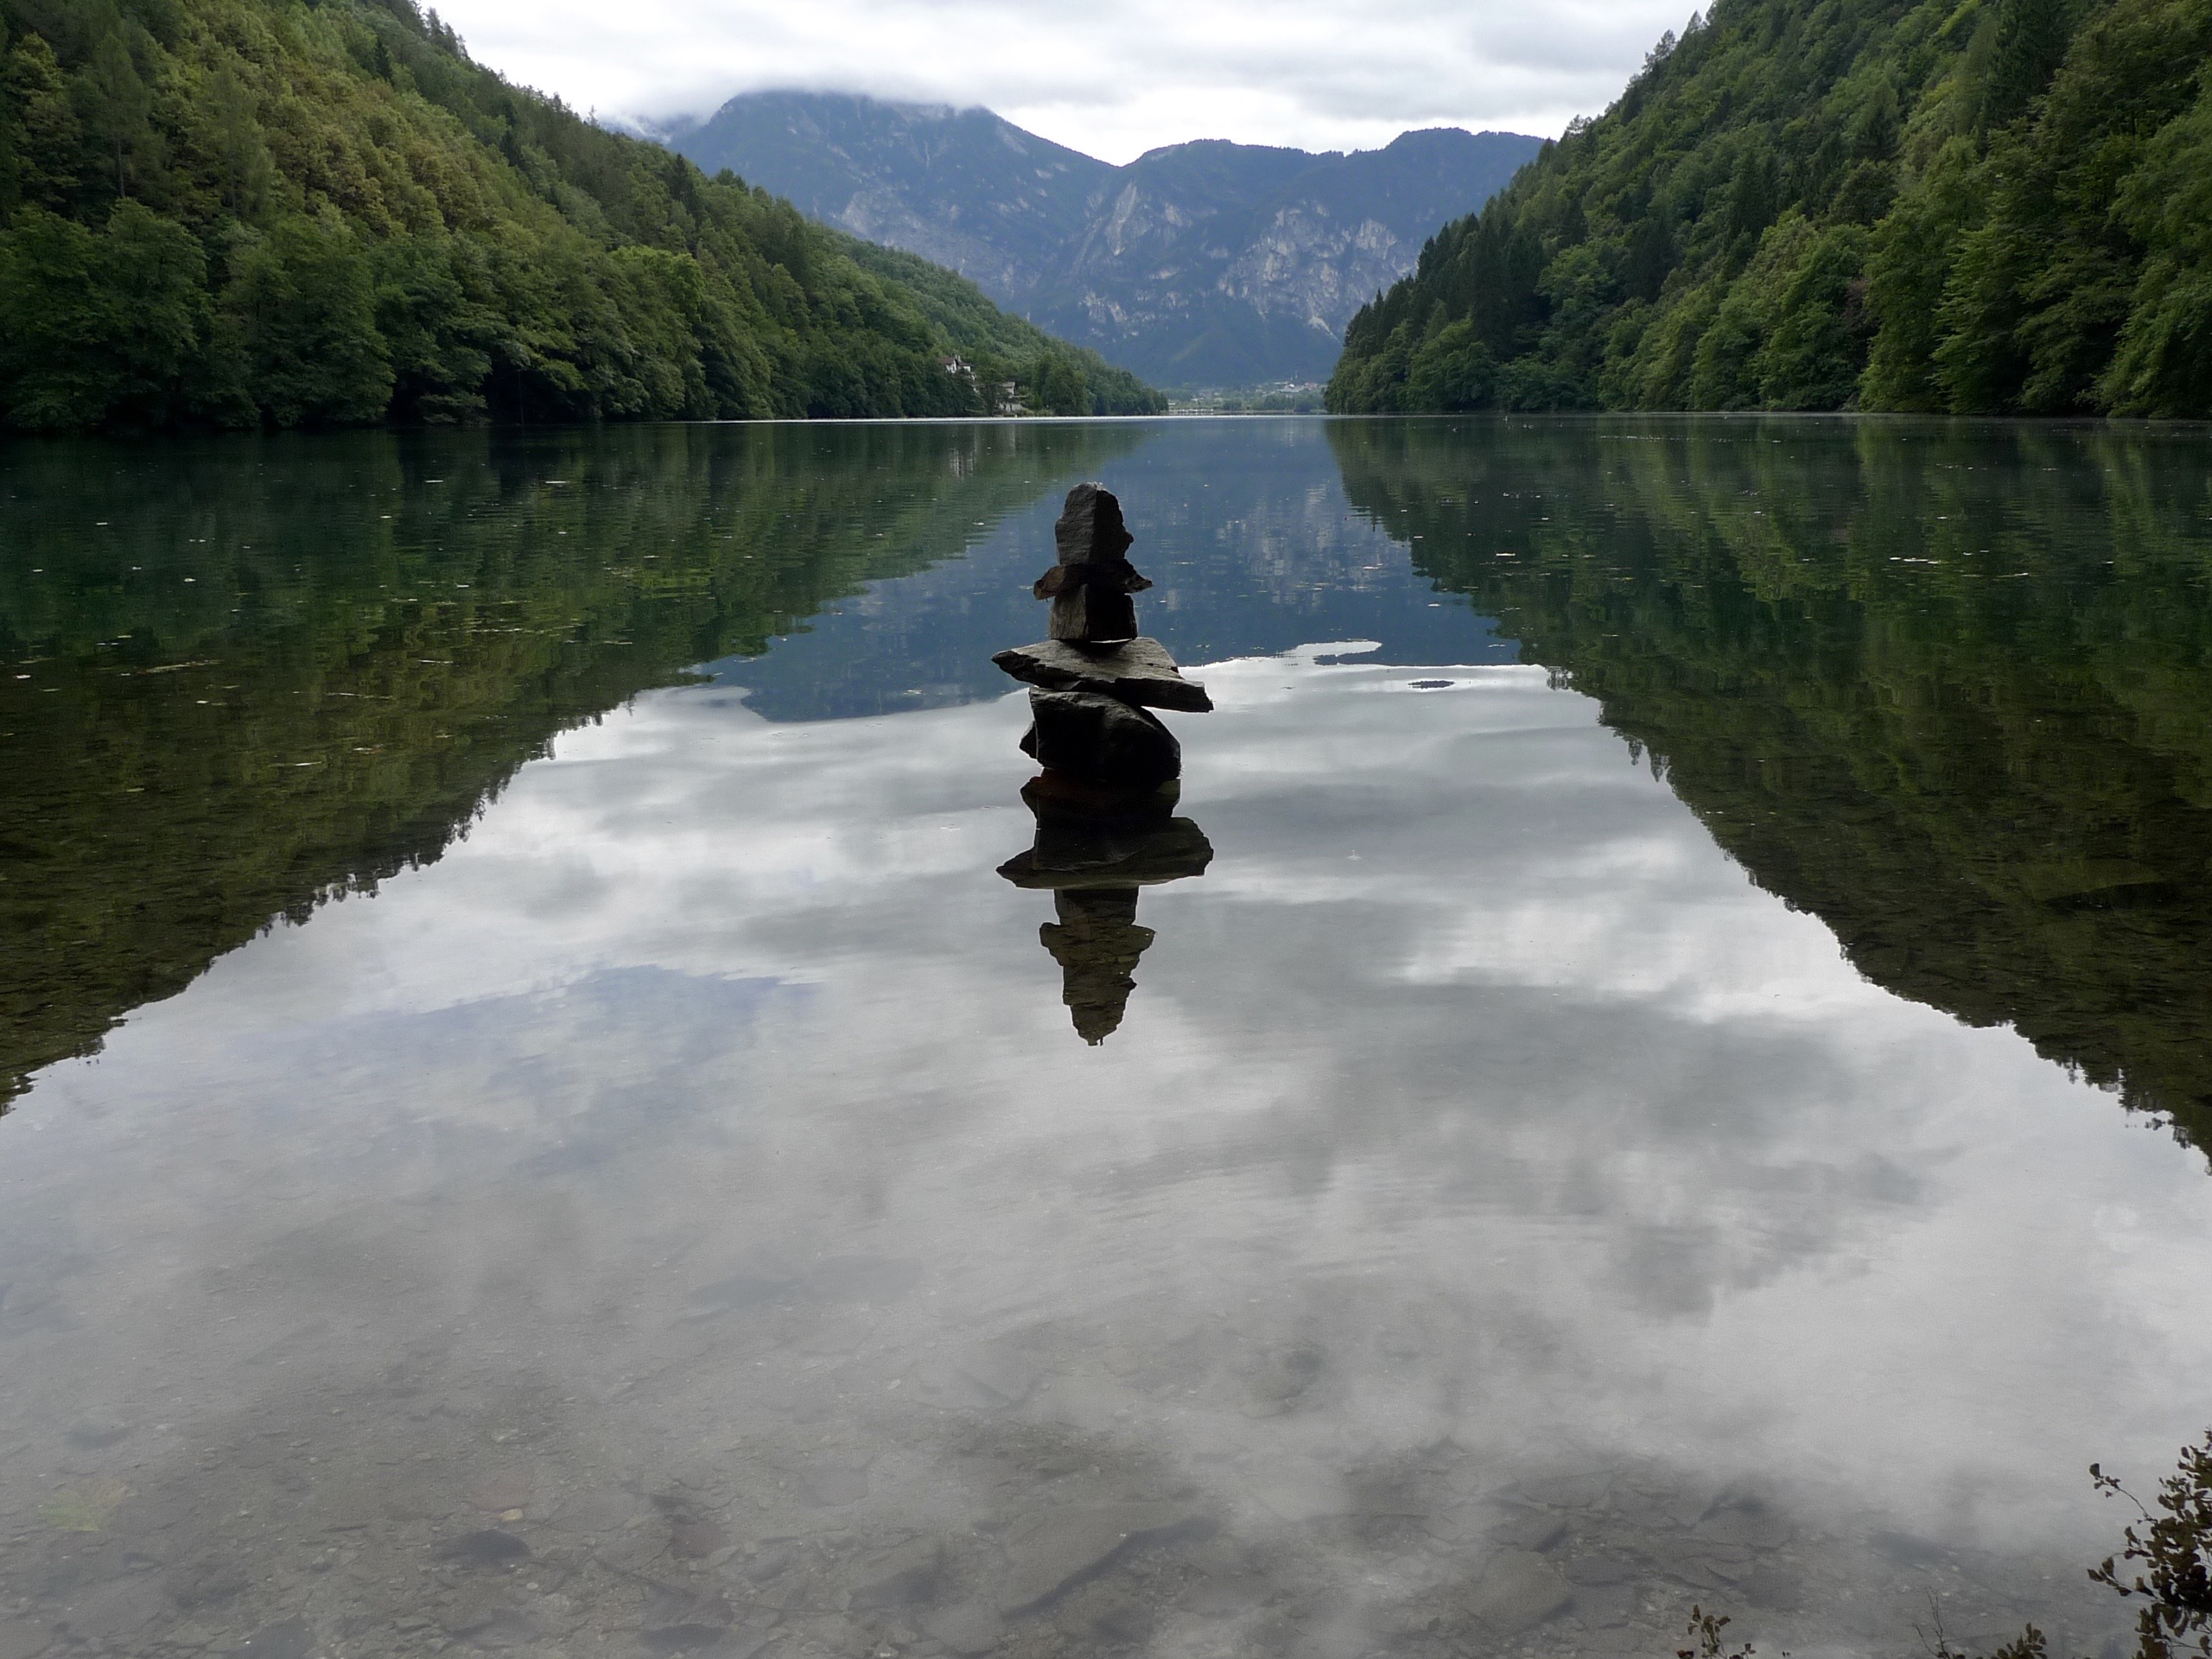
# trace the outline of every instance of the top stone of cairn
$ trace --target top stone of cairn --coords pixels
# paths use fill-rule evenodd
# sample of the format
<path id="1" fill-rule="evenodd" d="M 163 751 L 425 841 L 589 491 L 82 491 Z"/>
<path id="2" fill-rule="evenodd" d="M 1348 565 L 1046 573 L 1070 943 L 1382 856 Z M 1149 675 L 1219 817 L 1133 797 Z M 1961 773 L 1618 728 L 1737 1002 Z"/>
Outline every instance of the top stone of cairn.
<path id="1" fill-rule="evenodd" d="M 1049 632 L 1052 639 L 1078 645 L 1105 645 L 1128 641 L 1136 635 L 1133 594 L 1153 585 L 1124 556 L 1134 539 L 1125 526 L 1118 499 L 1099 484 L 1085 482 L 1071 490 L 1054 530 L 1058 563 L 1033 584 L 1035 596 L 1052 600 Z"/>

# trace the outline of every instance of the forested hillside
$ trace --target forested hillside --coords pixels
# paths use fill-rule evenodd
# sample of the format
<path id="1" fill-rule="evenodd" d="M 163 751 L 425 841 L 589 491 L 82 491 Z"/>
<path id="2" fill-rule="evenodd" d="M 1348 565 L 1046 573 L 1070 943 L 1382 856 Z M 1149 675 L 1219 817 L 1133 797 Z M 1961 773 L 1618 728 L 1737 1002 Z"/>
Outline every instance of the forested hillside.
<path id="1" fill-rule="evenodd" d="M 855 262 L 856 245 L 725 172 L 712 179 L 662 149 L 609 132 L 471 62 L 451 31 L 405 0 L 0 0 L 0 417 L 25 431 L 650 417 L 950 415 L 995 412 L 1007 381 L 1039 412 L 1138 412 L 1165 405 L 1135 378 L 1002 313 L 949 273 L 918 288 Z"/>
<path id="2" fill-rule="evenodd" d="M 1357 315 L 1332 385 L 1332 407 L 1346 411 L 1483 408 L 1839 409 L 2180 416 L 2212 413 L 2212 10 L 2207 0 L 1720 0 L 1708 20 L 1663 41 L 1611 111 L 1570 130 L 1484 210 L 1440 231 L 1412 276 Z"/>

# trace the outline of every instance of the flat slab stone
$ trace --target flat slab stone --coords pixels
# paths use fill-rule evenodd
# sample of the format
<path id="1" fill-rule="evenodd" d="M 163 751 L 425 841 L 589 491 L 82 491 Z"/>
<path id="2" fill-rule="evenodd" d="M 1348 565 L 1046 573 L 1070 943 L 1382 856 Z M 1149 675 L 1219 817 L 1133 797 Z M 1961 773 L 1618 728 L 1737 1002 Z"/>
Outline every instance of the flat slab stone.
<path id="1" fill-rule="evenodd" d="M 1469 1606 L 1479 1619 L 1500 1631 L 1516 1632 L 1535 1626 L 1562 1611 L 1574 1600 L 1574 1589 L 1560 1570 L 1541 1554 L 1525 1551 L 1506 1551 L 1493 1558 L 1473 1589 Z"/>
<path id="2" fill-rule="evenodd" d="M 1211 846 L 1195 823 L 1185 817 L 1153 824 L 1112 823 L 1090 828 L 1057 821 L 1039 825 L 1035 847 L 1002 863 L 997 874 L 1020 888 L 1050 890 L 1116 889 L 1166 883 L 1204 874 L 1214 854 Z"/>
<path id="3" fill-rule="evenodd" d="M 1151 1544 L 1200 1535 L 1206 1529 L 1203 1517 L 1185 1506 L 1166 1503 L 1126 1503 L 1052 1511 L 1014 1527 L 1005 1541 L 1008 1567 L 995 1599 L 1001 1611 L 1008 1618 L 1034 1611 L 1077 1585 L 1104 1572 L 1125 1552 Z"/>
<path id="4" fill-rule="evenodd" d="M 1165 647 L 1149 637 L 1140 637 L 1116 645 L 1086 646 L 1053 639 L 996 653 L 991 660 L 1014 678 L 1049 690 L 1087 692 L 1108 696 L 1134 705 L 1194 712 L 1210 712 L 1214 705 L 1202 684 L 1184 679 Z"/>

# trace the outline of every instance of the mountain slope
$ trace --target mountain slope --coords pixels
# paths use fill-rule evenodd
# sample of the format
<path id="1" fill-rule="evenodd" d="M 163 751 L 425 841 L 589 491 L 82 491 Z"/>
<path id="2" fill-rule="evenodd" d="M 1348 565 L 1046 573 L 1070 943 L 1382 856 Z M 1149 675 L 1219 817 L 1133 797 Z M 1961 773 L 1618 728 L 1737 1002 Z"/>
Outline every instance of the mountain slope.
<path id="1" fill-rule="evenodd" d="M 899 248 L 960 272 L 1001 300 L 1036 290 L 1066 244 L 1084 232 L 1086 201 L 1115 172 L 1109 165 L 1024 131 L 986 110 L 887 103 L 864 98 L 793 92 L 765 92 L 733 99 L 705 124 L 671 130 L 670 146 L 711 172 L 728 168 L 790 200 L 807 215 L 874 243 Z"/>
<path id="2" fill-rule="evenodd" d="M 1344 411 L 1515 407 L 1879 409 L 1982 413 L 2205 414 L 2212 398 L 2212 4 L 2206 0 L 1720 0 L 1710 19 L 1659 47 L 1611 111 L 1572 131 L 1486 208 L 1440 231 L 1411 277 L 1353 319 L 1330 405 Z"/>
<path id="3" fill-rule="evenodd" d="M 1487 200 L 1540 146 L 1535 138 L 1446 129 L 1406 134 L 1382 150 L 1342 155 L 1205 141 L 1163 148 L 1117 168 L 1030 134 L 985 110 L 890 104 L 849 94 L 775 92 L 732 99 L 710 121 L 670 133 L 671 145 L 709 169 L 727 166 L 784 194 L 820 220 L 955 267 L 1005 305 L 1150 378 L 1180 384 L 1248 384 L 1275 378 L 1319 378 L 1335 360 L 1340 329 L 1362 300 L 1409 270 L 1421 243 L 1438 224 Z"/>
<path id="4" fill-rule="evenodd" d="M 995 410 L 1007 379 L 1037 409 L 1116 412 L 1160 406 L 1134 378 L 996 310 L 949 274 L 924 294 L 855 262 L 853 243 L 734 177 L 710 178 L 660 148 L 607 131 L 470 62 L 453 34 L 399 0 L 8 0 L 0 48 L 0 417 L 17 429 L 58 430 L 455 420 L 968 414 Z M 944 359 L 957 348 L 976 372 L 949 372 Z"/>

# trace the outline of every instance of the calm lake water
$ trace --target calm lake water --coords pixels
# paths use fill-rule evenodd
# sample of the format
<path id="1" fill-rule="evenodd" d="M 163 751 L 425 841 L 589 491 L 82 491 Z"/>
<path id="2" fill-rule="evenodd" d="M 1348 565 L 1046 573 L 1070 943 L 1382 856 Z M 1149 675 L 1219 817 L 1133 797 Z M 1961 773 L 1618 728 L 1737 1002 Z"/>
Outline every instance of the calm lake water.
<path id="1" fill-rule="evenodd" d="M 2113 1652 L 2129 1608 L 2085 1580 L 2127 1517 L 2088 1485 L 2093 1459 L 2146 1491 L 2212 1416 L 2212 437 L 2202 432 L 1804 420 L 1513 420 L 640 429 L 0 450 L 0 1659 L 133 1654 L 315 1659 L 484 1649 L 556 1656 L 1672 1654 L 1693 1603 L 1772 1654 L 1905 1655 L 1929 1632 L 1984 1649 L 2035 1618 L 2066 1652 Z M 1173 715 L 1186 775 L 1135 921 L 1077 938 L 998 868 L 1032 848 L 1022 696 L 988 658 L 1044 632 L 1033 599 L 1062 493 L 1090 477 L 1121 493 L 1146 573 L 1140 618 L 1212 691 L 1216 713 Z"/>

